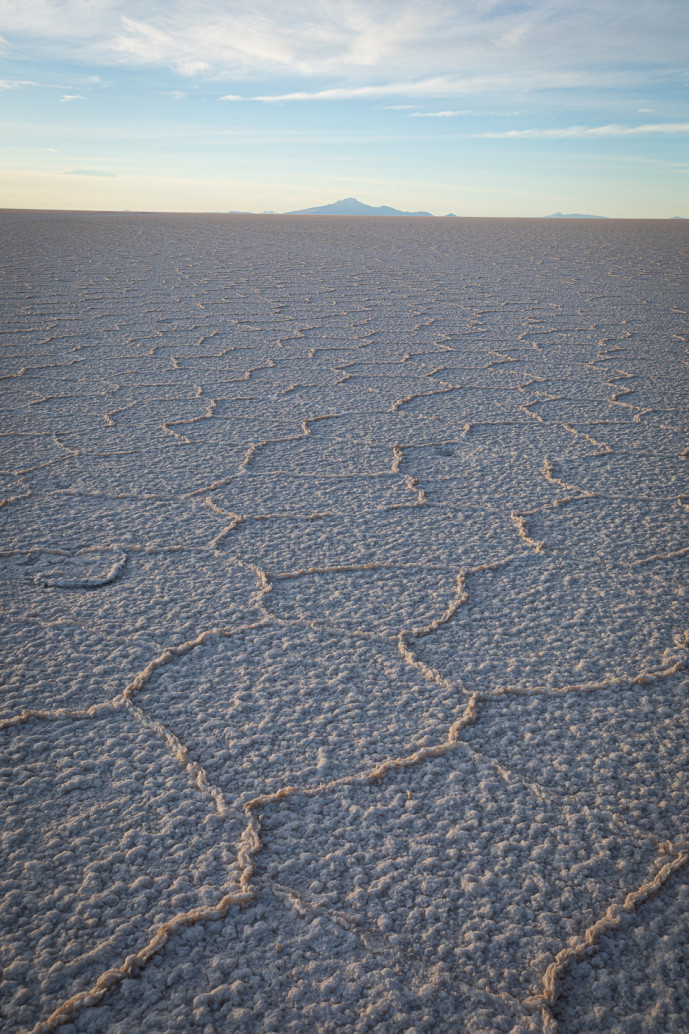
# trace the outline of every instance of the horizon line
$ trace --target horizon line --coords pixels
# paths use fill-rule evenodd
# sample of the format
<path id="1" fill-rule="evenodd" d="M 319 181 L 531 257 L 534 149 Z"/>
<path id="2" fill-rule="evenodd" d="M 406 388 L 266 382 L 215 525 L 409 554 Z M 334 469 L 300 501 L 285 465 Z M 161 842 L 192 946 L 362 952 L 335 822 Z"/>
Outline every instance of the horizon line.
<path id="1" fill-rule="evenodd" d="M 0 214 L 63 213 L 79 215 L 164 215 L 197 216 L 203 215 L 264 217 L 315 218 L 342 220 L 349 219 L 401 219 L 398 215 L 345 214 L 329 213 L 307 213 L 298 211 L 286 212 L 212 209 L 195 210 L 92 208 L 34 208 L 0 207 Z M 688 221 L 689 217 L 680 215 L 666 216 L 609 216 L 572 213 L 555 213 L 544 215 L 462 215 L 455 213 L 437 216 L 430 213 L 426 215 L 403 215 L 404 219 L 442 220 L 447 219 L 495 219 L 536 220 L 551 219 L 561 221 L 576 219 L 577 221 L 588 220 L 598 222 L 633 221 L 650 221 L 657 222 Z"/>

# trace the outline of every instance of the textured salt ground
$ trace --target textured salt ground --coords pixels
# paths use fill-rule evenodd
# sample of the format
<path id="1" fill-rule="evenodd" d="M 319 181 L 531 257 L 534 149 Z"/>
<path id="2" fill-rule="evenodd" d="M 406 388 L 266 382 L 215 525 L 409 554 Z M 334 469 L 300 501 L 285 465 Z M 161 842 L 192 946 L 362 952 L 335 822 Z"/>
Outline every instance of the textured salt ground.
<path id="1" fill-rule="evenodd" d="M 401 964 L 395 953 L 386 950 L 383 939 L 374 933 L 363 936 L 348 929 L 339 917 L 334 917 L 282 887 L 263 881 L 260 905 L 250 907 L 237 918 L 195 929 L 196 937 L 169 947 L 135 980 L 126 980 L 120 995 L 108 999 L 88 1020 L 84 1012 L 67 1031 L 124 1032 L 142 1028 L 157 1034 L 195 1030 L 242 1030 L 255 1028 L 257 1015 L 261 1017 L 259 1029 L 274 1034 L 312 1030 L 326 1031 L 415 1030 L 429 1034 L 446 1024 L 448 1016 L 470 1034 L 483 1032 L 539 1031 L 540 1025 L 531 1012 L 514 1003 L 459 984 L 448 972 L 428 982 L 414 975 L 415 961 L 407 955 Z"/>
<path id="2" fill-rule="evenodd" d="M 12 598 L 8 606 L 9 618 L 18 621 L 26 614 L 45 627 L 57 628 L 64 619 L 65 608 L 69 607 L 69 620 L 75 628 L 132 644 L 140 640 L 158 649 L 192 638 L 205 628 L 237 622 L 255 621 L 259 616 L 252 598 L 256 590 L 256 575 L 206 550 L 176 551 L 173 544 L 169 553 L 139 548 L 127 553 L 128 545 L 126 541 L 118 549 L 62 555 L 43 553 L 10 568 L 6 575 L 14 580 Z M 219 590 L 208 597 L 201 587 L 217 580 Z M 186 598 L 179 595 L 180 578 L 190 585 Z"/>
<path id="3" fill-rule="evenodd" d="M 395 507 L 410 507 L 415 502 L 404 479 L 391 473 L 382 474 L 377 477 L 364 478 L 359 475 L 329 473 L 324 475 L 278 471 L 270 474 L 259 474 L 252 472 L 250 476 L 236 477 L 213 492 L 213 499 L 217 505 L 244 515 L 267 516 L 271 514 L 307 518 L 314 515 L 314 504 L 316 499 L 323 515 L 362 515 Z"/>
<path id="4" fill-rule="evenodd" d="M 135 698 L 144 711 L 183 738 L 193 756 L 202 760 L 210 781 L 222 789 L 228 804 L 293 784 L 314 786 L 364 770 L 406 749 L 433 744 L 442 739 L 456 712 L 456 694 L 449 689 L 429 695 L 424 677 L 404 663 L 393 643 L 293 627 L 289 628 L 256 628 L 229 639 L 211 641 L 156 674 Z M 228 685 L 227 672 L 236 673 Z"/>
<path id="5" fill-rule="evenodd" d="M 673 576 L 673 570 L 650 558 L 665 557 L 689 544 L 689 514 L 683 512 L 676 496 L 670 495 L 665 499 L 646 496 L 639 500 L 625 485 L 625 495 L 608 497 L 602 507 L 597 492 L 588 497 L 573 500 L 566 506 L 554 506 L 529 515 L 528 524 L 533 537 L 544 542 L 549 555 L 579 560 L 622 565 L 651 565 L 646 568 L 648 578 Z M 678 568 L 680 577 L 677 589 L 681 594 L 686 568 L 684 564 Z M 580 469 L 574 469 L 571 476 L 581 486 Z M 569 474 L 569 468 L 564 464 L 564 471 Z M 650 546 L 652 553 L 645 552 Z"/>
<path id="6" fill-rule="evenodd" d="M 417 649 L 420 656 L 450 678 L 462 678 L 468 689 L 489 692 L 506 687 L 527 692 L 531 687 L 559 691 L 572 684 L 583 684 L 613 677 L 632 678 L 637 672 L 654 671 L 682 658 L 683 651 L 674 638 L 687 619 L 686 579 L 684 569 L 654 579 L 646 569 L 623 566 L 614 571 L 597 561 L 578 564 L 568 558 L 525 556 L 518 565 L 474 575 L 469 582 L 469 600 L 452 621 L 425 638 Z"/>
<path id="7" fill-rule="evenodd" d="M 4 656 L 0 736 L 4 766 L 0 1018 L 11 1031 L 324 1031 L 686 1031 L 687 838 L 687 420 L 686 227 L 656 223 L 555 226 L 539 221 L 316 221 L 284 218 L 24 215 L 4 215 L 2 504 Z"/>
<path id="8" fill-rule="evenodd" d="M 687 984 L 688 946 L 685 922 L 689 899 L 686 875 L 680 875 L 663 896 L 645 905 L 644 923 L 640 925 L 628 919 L 619 930 L 606 935 L 602 940 L 599 953 L 574 964 L 564 980 L 556 1014 L 561 1030 L 567 1034 L 584 1030 L 595 1034 L 643 1034 L 685 1029 L 689 1006 Z"/>
<path id="9" fill-rule="evenodd" d="M 638 829 L 643 838 L 656 836 L 661 840 L 681 839 L 689 821 L 685 774 L 689 763 L 689 708 L 682 678 L 676 676 L 655 687 L 651 685 L 636 693 L 626 688 L 601 689 L 595 693 L 569 693 L 559 697 L 541 696 L 511 698 L 492 702 L 481 724 L 467 728 L 464 738 L 467 743 L 520 778 L 537 785 L 549 800 L 565 800 L 571 805 L 608 811 L 621 828 Z"/>
<path id="10" fill-rule="evenodd" d="M 10 718 L 25 709 L 82 708 L 101 703 L 115 696 L 150 661 L 151 643 L 133 641 L 123 632 L 110 637 L 96 628 L 84 628 L 67 615 L 53 625 L 25 612 L 2 616 L 2 637 L 6 654 L 12 656 L 12 665 L 4 670 L 0 721 Z"/>
<path id="11" fill-rule="evenodd" d="M 217 824 L 170 754 L 136 723 L 121 715 L 102 721 L 37 723 L 19 728 L 4 749 L 2 762 L 4 935 L 2 945 L 3 982 L 0 986 L 6 1020 L 16 1029 L 29 1029 L 75 989 L 94 982 L 102 971 L 117 963 L 146 932 L 185 908 L 215 900 L 232 876 L 234 854 L 231 842 L 217 839 Z M 27 792 L 31 800 L 31 820 L 27 823 Z"/>
<path id="12" fill-rule="evenodd" d="M 326 515 L 314 521 L 285 517 L 280 520 L 281 535 L 277 537 L 268 521 L 247 522 L 239 526 L 224 547 L 228 555 L 246 556 L 275 573 L 303 572 L 304 577 L 318 574 L 320 568 L 353 565 L 360 567 L 387 565 L 401 569 L 406 565 L 418 565 L 420 577 L 427 578 L 434 568 L 438 568 L 437 580 L 446 590 L 429 603 L 429 609 L 443 610 L 460 567 L 478 564 L 488 556 L 498 555 L 507 556 L 514 549 L 514 531 L 512 521 L 503 513 L 487 514 L 470 509 L 467 513 L 444 512 L 425 506 L 411 506 L 416 496 L 407 492 L 410 510 L 375 511 Z M 336 608 L 339 594 L 333 589 L 324 604 Z M 376 597 L 381 604 L 394 606 L 394 601 L 379 593 Z M 348 496 L 356 495 L 356 486 L 350 482 L 347 486 Z M 273 591 L 278 595 L 283 592 L 283 585 L 276 582 Z M 233 502 L 231 491 L 227 491 L 231 509 Z M 403 521 L 404 537 L 400 539 L 400 525 Z M 362 586 L 367 575 L 362 570 Z M 413 591 L 413 578 L 408 579 Z"/>
<path id="13" fill-rule="evenodd" d="M 352 918 L 353 924 L 380 930 L 401 961 L 408 952 L 427 976 L 439 962 L 477 988 L 521 1000 L 537 988 L 539 970 L 557 945 L 590 924 L 626 884 L 637 885 L 647 867 L 656 864 L 649 849 L 640 849 L 631 837 L 613 833 L 606 814 L 572 812 L 560 802 L 553 806 L 524 791 L 518 780 L 510 784 L 487 763 L 459 751 L 409 778 L 408 772 L 391 780 L 372 797 L 370 788 L 347 788 L 321 799 L 293 800 L 265 818 L 265 831 L 271 842 L 259 862 L 259 871 Z M 400 882 L 397 873 L 406 872 L 410 878 Z M 301 831 L 314 826 L 308 837 Z"/>

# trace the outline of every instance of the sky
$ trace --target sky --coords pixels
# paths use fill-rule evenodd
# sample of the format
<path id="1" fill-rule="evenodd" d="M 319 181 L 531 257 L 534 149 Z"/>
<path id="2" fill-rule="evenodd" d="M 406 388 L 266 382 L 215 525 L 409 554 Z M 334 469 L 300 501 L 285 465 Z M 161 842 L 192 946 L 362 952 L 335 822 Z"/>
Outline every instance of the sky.
<path id="1" fill-rule="evenodd" d="M 558 211 L 641 218 L 689 217 L 689 5 L 686 0 L 471 0 L 365 0 L 253 0 L 251 6 L 231 0 L 0 0 L 0 208 L 179 211 L 290 211 L 353 196 L 368 204 L 470 216 L 541 216 Z"/>

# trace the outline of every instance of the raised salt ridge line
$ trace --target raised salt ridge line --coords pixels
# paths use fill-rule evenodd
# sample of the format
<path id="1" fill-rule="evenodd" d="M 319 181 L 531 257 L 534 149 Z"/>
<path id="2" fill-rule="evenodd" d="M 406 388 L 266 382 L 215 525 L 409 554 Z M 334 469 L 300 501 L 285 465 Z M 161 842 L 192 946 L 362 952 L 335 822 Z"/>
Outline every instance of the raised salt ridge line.
<path id="1" fill-rule="evenodd" d="M 127 561 L 127 556 L 126 552 L 120 552 L 118 557 L 102 577 L 90 578 L 74 578 L 37 574 L 34 580 L 36 585 L 45 588 L 55 588 L 71 590 L 83 589 L 88 590 L 101 588 L 112 583 L 120 576 L 124 569 Z"/>
<path id="2" fill-rule="evenodd" d="M 546 970 L 542 982 L 543 989 L 540 998 L 529 1000 L 541 1004 L 543 1016 L 543 1026 L 544 1034 L 557 1034 L 559 1027 L 552 1013 L 557 997 L 557 983 L 572 961 L 596 947 L 602 935 L 620 925 L 624 915 L 635 912 L 653 895 L 658 892 L 669 879 L 689 862 L 689 852 L 686 844 L 675 845 L 670 842 L 664 842 L 657 849 L 666 854 L 675 855 L 659 869 L 655 876 L 627 895 L 621 904 L 613 903 L 602 917 L 586 930 L 581 940 L 561 950 Z"/>

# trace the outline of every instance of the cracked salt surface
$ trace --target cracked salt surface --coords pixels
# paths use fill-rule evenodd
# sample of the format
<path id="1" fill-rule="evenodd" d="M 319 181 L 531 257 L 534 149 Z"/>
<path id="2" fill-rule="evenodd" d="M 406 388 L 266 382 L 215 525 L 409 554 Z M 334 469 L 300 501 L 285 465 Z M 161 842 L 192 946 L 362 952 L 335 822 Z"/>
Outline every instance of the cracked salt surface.
<path id="1" fill-rule="evenodd" d="M 216 1031 L 555 1032 L 683 1032 L 689 1028 L 686 970 L 688 926 L 689 522 L 686 271 L 689 241 L 681 224 L 642 222 L 560 225 L 524 220 L 384 220 L 5 213 L 3 231 L 1 499 L 4 647 L 1 709 L 0 1020 L 11 1034 Z"/>

